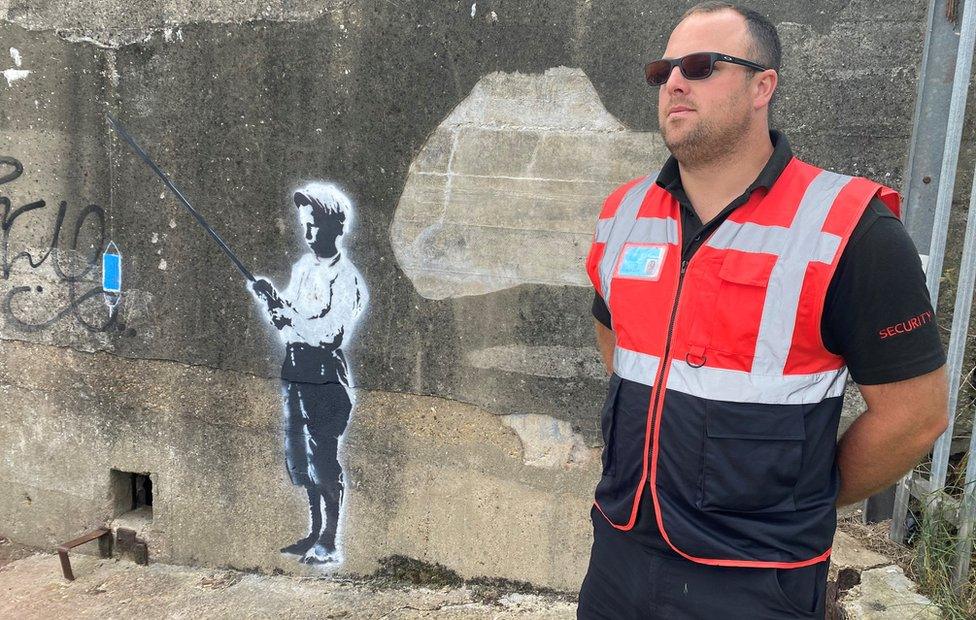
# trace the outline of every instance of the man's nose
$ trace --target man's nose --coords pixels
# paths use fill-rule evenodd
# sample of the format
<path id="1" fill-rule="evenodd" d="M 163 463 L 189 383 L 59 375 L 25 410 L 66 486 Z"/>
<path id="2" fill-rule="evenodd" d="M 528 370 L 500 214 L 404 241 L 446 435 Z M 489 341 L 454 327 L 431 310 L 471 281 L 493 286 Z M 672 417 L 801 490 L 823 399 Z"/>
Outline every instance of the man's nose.
<path id="1" fill-rule="evenodd" d="M 688 89 L 688 81 L 681 72 L 680 67 L 676 66 L 672 68 L 667 81 L 664 84 L 665 89 L 670 93 L 685 93 Z"/>

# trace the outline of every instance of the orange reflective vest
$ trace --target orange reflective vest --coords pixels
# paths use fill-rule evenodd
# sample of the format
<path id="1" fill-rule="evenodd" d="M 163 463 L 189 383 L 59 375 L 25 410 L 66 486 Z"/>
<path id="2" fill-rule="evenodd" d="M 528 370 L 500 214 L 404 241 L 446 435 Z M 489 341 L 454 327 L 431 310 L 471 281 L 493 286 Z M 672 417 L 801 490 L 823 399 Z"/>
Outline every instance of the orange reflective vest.
<path id="1" fill-rule="evenodd" d="M 586 265 L 591 281 L 610 309 L 616 340 L 614 369 L 601 421 L 604 435 L 603 474 L 596 490 L 596 505 L 610 523 L 622 531 L 633 528 L 642 493 L 651 492 L 657 524 L 667 544 L 687 559 L 710 565 L 792 568 L 818 563 L 828 557 L 836 523 L 835 503 L 840 481 L 835 463 L 836 438 L 847 375 L 844 360 L 826 349 L 820 336 L 826 291 L 848 240 L 871 199 L 877 195 L 898 215 L 898 193 L 871 181 L 828 172 L 793 158 L 770 189 L 756 189 L 746 203 L 732 212 L 688 261 L 682 261 L 680 204 L 649 175 L 615 189 L 604 203 Z"/>

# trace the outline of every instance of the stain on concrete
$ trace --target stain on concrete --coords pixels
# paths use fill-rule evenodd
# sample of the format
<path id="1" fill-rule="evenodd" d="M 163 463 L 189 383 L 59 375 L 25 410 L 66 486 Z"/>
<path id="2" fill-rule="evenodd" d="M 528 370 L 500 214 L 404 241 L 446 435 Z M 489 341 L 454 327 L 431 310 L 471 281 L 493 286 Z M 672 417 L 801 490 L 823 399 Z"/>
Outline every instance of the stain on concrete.
<path id="1" fill-rule="evenodd" d="M 167 42 L 182 41 L 179 26 L 196 23 L 238 24 L 258 20 L 273 22 L 305 22 L 315 20 L 330 12 L 342 13 L 345 7 L 354 3 L 347 0 L 326 0 L 318 3 L 308 0 L 246 0 L 231 2 L 216 0 L 170 0 L 160 7 L 155 4 L 135 4 L 121 0 L 75 0 L 65 3 L 29 2 L 14 0 L 4 0 L 0 5 L 0 18 L 32 30 L 53 30 L 66 40 L 93 44 L 99 47 L 116 49 L 128 45 L 147 42 L 154 36 L 160 36 Z"/>
<path id="2" fill-rule="evenodd" d="M 581 348 L 562 346 L 501 345 L 467 352 L 465 361 L 473 367 L 487 370 L 492 369 L 535 376 L 566 379 L 585 378 L 600 380 L 606 379 L 607 375 L 605 366 L 596 349 L 591 347 Z"/>
<path id="3" fill-rule="evenodd" d="M 594 218 L 604 199 L 616 185 L 649 172 L 649 162 L 664 160 L 667 151 L 657 133 L 632 132 L 605 110 L 592 83 L 581 69 L 558 67 L 537 75 L 495 73 L 486 75 L 434 131 L 411 164 L 390 232 L 396 258 L 421 295 L 430 299 L 482 294 L 526 283 L 587 286 L 583 265 L 592 235 Z"/>

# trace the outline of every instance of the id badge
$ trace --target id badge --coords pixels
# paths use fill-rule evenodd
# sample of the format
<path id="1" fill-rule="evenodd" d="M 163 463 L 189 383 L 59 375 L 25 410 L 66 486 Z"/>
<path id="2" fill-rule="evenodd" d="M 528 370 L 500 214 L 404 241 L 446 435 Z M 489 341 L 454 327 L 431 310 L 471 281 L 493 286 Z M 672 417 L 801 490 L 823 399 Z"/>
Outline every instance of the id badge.
<path id="1" fill-rule="evenodd" d="M 660 279 L 668 247 L 667 245 L 629 244 L 624 246 L 616 273 L 617 277 L 641 279 L 655 281 Z"/>

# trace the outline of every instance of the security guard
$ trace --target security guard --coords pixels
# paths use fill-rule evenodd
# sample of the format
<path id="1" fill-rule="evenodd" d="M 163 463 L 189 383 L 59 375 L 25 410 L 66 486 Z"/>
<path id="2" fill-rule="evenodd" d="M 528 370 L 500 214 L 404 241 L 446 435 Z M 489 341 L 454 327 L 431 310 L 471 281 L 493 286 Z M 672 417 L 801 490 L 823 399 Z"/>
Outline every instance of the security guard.
<path id="1" fill-rule="evenodd" d="M 893 483 L 922 457 L 947 425 L 945 363 L 918 255 L 900 222 L 898 193 L 872 181 L 829 172 L 795 158 L 784 135 L 768 129 L 768 108 L 777 85 L 781 51 L 775 27 L 755 11 L 720 2 L 705 2 L 688 11 L 670 36 L 664 58 L 645 65 L 646 80 L 658 89 L 660 130 L 672 155 L 661 171 L 624 184 L 606 198 L 586 265 L 594 287 L 598 342 L 612 375 L 602 417 L 604 441 L 603 470 L 593 509 L 594 543 L 578 606 L 580 618 L 822 618 L 826 576 L 838 506 L 853 503 Z M 845 385 L 850 371 L 869 408 L 836 442 Z"/>

